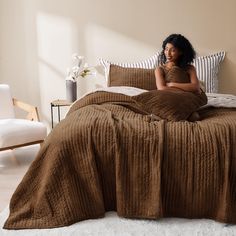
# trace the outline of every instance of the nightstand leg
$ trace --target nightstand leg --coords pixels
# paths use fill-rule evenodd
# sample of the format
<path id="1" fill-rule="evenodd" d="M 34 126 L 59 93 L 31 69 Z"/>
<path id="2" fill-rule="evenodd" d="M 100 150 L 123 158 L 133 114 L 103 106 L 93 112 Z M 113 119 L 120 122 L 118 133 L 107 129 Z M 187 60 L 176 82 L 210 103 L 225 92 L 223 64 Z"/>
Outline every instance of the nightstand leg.
<path id="1" fill-rule="evenodd" d="M 58 113 L 57 120 L 58 118 L 58 124 L 61 120 L 61 106 L 65 107 L 66 106 L 70 106 L 72 103 L 65 100 L 62 100 L 58 99 L 51 102 L 51 115 L 52 129 L 54 125 L 54 122 L 54 108 L 57 107 L 57 111 L 55 111 L 56 112 Z"/>
<path id="2" fill-rule="evenodd" d="M 53 105 L 51 103 L 51 124 L 52 122 L 51 126 L 52 124 L 52 130 L 53 128 Z"/>
<path id="3" fill-rule="evenodd" d="M 58 120 L 60 123 L 60 106 L 58 106 Z"/>

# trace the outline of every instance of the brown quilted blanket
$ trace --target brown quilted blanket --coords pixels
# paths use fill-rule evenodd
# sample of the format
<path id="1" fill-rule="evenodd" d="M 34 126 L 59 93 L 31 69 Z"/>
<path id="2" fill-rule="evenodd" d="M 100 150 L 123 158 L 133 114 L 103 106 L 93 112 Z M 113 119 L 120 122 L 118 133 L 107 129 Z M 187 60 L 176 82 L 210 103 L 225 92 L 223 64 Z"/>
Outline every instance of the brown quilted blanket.
<path id="1" fill-rule="evenodd" d="M 10 215 L 4 225 L 4 229 L 42 228 L 49 228 L 69 225 L 82 220 L 103 217 L 106 211 L 115 210 L 120 217 L 138 218 L 157 219 L 163 217 L 209 218 L 222 222 L 236 223 L 236 110 L 230 109 L 205 108 L 199 112 L 203 120 L 195 122 L 159 120 L 158 116 L 150 116 L 150 111 L 137 95 L 134 99 L 124 95 L 101 92 L 90 95 L 75 103 L 65 119 L 56 126 L 46 139 L 37 156 L 12 197 L 10 204 Z M 145 101 L 148 101 L 146 95 L 142 95 Z"/>

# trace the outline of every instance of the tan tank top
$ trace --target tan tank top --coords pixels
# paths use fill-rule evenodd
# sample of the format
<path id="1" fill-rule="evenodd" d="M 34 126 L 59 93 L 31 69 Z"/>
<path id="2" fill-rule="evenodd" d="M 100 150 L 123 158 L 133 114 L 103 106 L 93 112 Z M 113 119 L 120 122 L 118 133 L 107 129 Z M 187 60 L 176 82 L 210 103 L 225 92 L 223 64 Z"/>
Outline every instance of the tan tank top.
<path id="1" fill-rule="evenodd" d="M 182 83 L 190 83 L 190 79 L 189 75 L 186 70 L 183 69 L 177 66 L 172 66 L 172 68 L 166 68 L 166 66 L 160 66 L 162 69 L 164 73 L 165 81 L 167 83 L 171 82 Z"/>

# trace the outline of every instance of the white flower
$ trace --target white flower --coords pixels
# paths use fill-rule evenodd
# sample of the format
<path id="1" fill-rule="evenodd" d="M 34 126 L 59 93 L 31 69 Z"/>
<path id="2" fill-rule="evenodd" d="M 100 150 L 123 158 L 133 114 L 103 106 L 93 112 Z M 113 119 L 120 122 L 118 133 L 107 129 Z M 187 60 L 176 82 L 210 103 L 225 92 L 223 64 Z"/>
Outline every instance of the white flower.
<path id="1" fill-rule="evenodd" d="M 84 59 L 84 56 L 80 56 L 76 53 L 75 52 L 72 56 L 72 60 L 76 66 L 81 67 Z"/>
<path id="2" fill-rule="evenodd" d="M 67 68 L 67 73 L 66 80 L 71 80 L 75 82 L 78 78 L 82 77 L 83 78 L 87 76 L 88 75 L 93 74 L 94 76 L 94 72 L 91 72 L 91 70 L 88 65 L 88 63 L 83 63 L 84 61 L 84 56 L 80 56 L 76 53 L 75 52 L 72 56 L 73 65 L 71 69 L 69 68 Z"/>

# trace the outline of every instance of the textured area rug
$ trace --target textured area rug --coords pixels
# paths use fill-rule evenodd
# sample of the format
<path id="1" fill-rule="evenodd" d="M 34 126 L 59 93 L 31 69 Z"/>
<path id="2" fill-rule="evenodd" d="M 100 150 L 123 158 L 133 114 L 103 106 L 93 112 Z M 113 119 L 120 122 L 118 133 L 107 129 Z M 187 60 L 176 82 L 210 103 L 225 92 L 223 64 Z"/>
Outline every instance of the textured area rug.
<path id="1" fill-rule="evenodd" d="M 0 235 L 3 236 L 44 236 L 42 235 L 51 236 L 65 236 L 63 235 L 72 236 L 96 236 L 155 236 L 225 236 L 236 236 L 236 225 L 229 225 L 206 219 L 192 219 L 194 220 L 179 218 L 166 218 L 158 220 L 136 220 L 121 218 L 117 216 L 116 212 L 107 212 L 105 217 L 100 219 L 82 221 L 67 227 L 56 228 L 52 229 L 17 230 L 6 230 L 2 229 L 4 223 L 9 213 L 8 206 L 4 211 L 0 213 Z"/>

